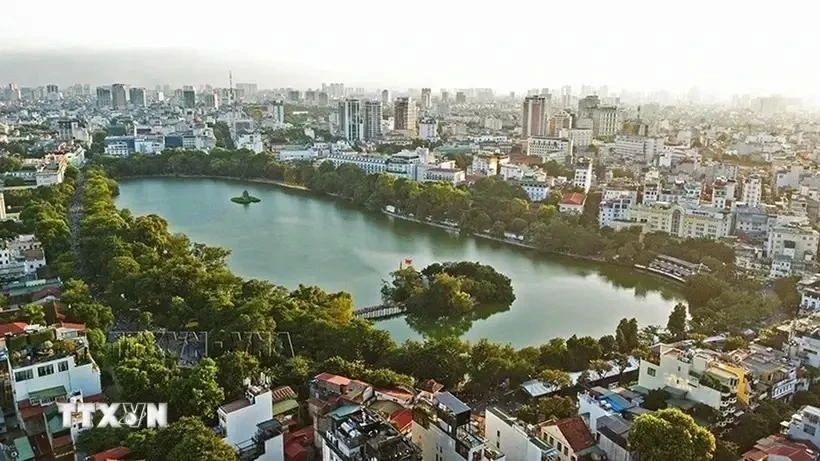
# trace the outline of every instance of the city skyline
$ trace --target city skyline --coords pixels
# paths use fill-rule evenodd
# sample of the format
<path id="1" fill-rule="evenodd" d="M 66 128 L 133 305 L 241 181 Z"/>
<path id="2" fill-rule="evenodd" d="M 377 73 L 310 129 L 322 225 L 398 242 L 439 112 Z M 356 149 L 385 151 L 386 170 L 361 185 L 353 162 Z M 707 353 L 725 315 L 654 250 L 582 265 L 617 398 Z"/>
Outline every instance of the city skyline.
<path id="1" fill-rule="evenodd" d="M 241 1 L 231 4 L 236 11 L 247 13 L 234 23 L 223 23 L 207 9 L 191 9 L 187 5 L 149 0 L 127 18 L 144 26 L 123 30 L 121 21 L 105 21 L 101 1 L 83 0 L 70 5 L 41 3 L 47 14 L 37 18 L 38 27 L 20 19 L 27 16 L 20 3 L 10 5 L 0 22 L 0 81 L 17 81 L 33 84 L 86 82 L 96 84 L 126 80 L 135 85 L 212 83 L 220 87 L 230 67 L 242 80 L 259 82 L 262 87 L 316 87 L 323 81 L 341 81 L 364 87 L 492 88 L 504 91 L 546 86 L 556 88 L 567 83 L 645 91 L 664 90 L 680 94 L 694 87 L 725 96 L 738 93 L 795 95 L 817 101 L 819 93 L 812 81 L 819 67 L 810 59 L 812 44 L 820 41 L 820 33 L 807 23 L 812 14 L 794 15 L 785 3 L 774 12 L 736 2 L 689 2 L 685 8 L 661 8 L 644 0 L 616 4 L 589 2 L 590 15 L 579 17 L 576 10 L 513 1 L 487 15 L 487 11 L 422 0 L 409 9 L 395 10 L 370 0 L 362 0 L 341 6 L 329 4 L 310 10 L 301 5 L 279 5 L 275 8 Z M 339 24 L 353 24 L 356 30 L 351 53 L 338 53 Z M 402 46 L 390 38 L 395 23 L 403 21 L 410 27 L 423 26 Z M 181 17 L 187 25 L 215 25 L 214 30 L 179 27 Z M 63 64 L 46 67 L 46 60 L 62 58 Z M 65 24 L 84 24 L 66 35 Z M 541 16 L 551 19 L 533 24 L 529 18 Z M 375 31 L 358 24 L 376 24 Z M 26 4 L 26 11 L 38 5 Z"/>

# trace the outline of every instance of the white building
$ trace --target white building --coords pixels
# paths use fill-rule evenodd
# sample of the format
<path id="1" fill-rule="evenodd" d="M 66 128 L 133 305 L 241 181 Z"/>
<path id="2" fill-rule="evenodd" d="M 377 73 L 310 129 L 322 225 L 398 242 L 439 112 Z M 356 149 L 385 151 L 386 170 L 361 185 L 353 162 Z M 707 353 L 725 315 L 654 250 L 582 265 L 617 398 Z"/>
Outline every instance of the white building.
<path id="1" fill-rule="evenodd" d="M 617 135 L 615 141 L 615 154 L 618 156 L 631 159 L 633 162 L 643 164 L 651 164 L 655 158 L 657 158 L 663 150 L 664 146 L 664 142 L 662 138 L 658 138 L 628 135 Z"/>
<path id="2" fill-rule="evenodd" d="M 85 326 L 81 324 L 59 324 L 55 327 L 44 328 L 32 325 L 23 325 L 25 330 L 9 332 L 7 336 L 28 336 L 27 341 L 13 343 L 7 339 L 6 344 L 7 349 L 0 351 L 0 360 L 7 361 L 10 375 L 14 379 L 11 388 L 19 420 L 24 428 L 29 424 L 42 423 L 42 412 L 36 409 L 45 407 L 58 400 L 65 399 L 72 395 L 80 394 L 86 397 L 95 396 L 99 397 L 102 392 L 100 369 L 93 360 L 88 349 L 88 341 L 85 335 Z M 72 343 L 73 352 L 70 347 L 58 350 L 54 347 L 55 343 Z M 48 341 L 52 343 L 52 349 L 44 348 Z M 17 323 L 9 325 L 17 327 Z"/>
<path id="3" fill-rule="evenodd" d="M 270 389 L 253 386 L 249 386 L 244 397 L 238 400 L 220 406 L 217 411 L 220 433 L 224 436 L 224 441 L 236 449 L 238 453 L 257 461 L 284 461 L 283 432 L 280 424 L 273 417 L 273 403 Z"/>
<path id="4" fill-rule="evenodd" d="M 804 406 L 796 413 L 791 417 L 786 430 L 787 435 L 794 440 L 802 440 L 810 442 L 816 447 L 820 446 L 820 408 L 809 406 Z"/>
<path id="5" fill-rule="evenodd" d="M 609 106 L 611 107 L 597 107 L 592 110 L 593 136 L 597 137 L 602 136 L 614 136 L 620 129 L 620 124 L 618 108 Z"/>
<path id="6" fill-rule="evenodd" d="M 546 182 L 536 181 L 519 181 L 518 183 L 527 194 L 529 198 L 532 202 L 537 202 L 545 200 L 549 197 L 550 191 L 550 186 Z"/>
<path id="7" fill-rule="evenodd" d="M 787 224 L 783 225 L 776 225 L 770 228 L 766 245 L 766 254 L 769 259 L 783 263 L 790 262 L 800 265 L 815 261 L 818 249 L 818 240 L 820 240 L 820 233 L 808 226 L 792 225 Z M 771 276 L 775 276 L 784 272 L 782 268 L 775 271 L 774 266 Z"/>
<path id="8" fill-rule="evenodd" d="M 354 164 L 363 170 L 368 174 L 376 174 L 385 172 L 387 167 L 388 156 L 373 154 L 352 154 L 332 153 L 327 156 L 327 161 L 330 161 L 337 167 L 343 164 Z"/>
<path id="9" fill-rule="evenodd" d="M 454 185 L 463 184 L 466 180 L 466 174 L 463 170 L 454 168 L 435 168 L 428 168 L 424 169 L 424 181 L 431 181 L 446 182 Z"/>
<path id="10" fill-rule="evenodd" d="M 498 407 L 489 407 L 485 414 L 485 436 L 490 446 L 504 453 L 507 461 L 544 461 L 558 458 L 559 453 L 557 449 L 550 446 L 544 441 L 540 439 L 535 426 L 526 424 L 507 414 Z"/>
<path id="11" fill-rule="evenodd" d="M 752 175 L 744 179 L 742 194 L 742 201 L 749 207 L 757 207 L 761 204 L 762 188 L 762 181 L 760 175 Z"/>
<path id="12" fill-rule="evenodd" d="M 577 461 L 588 456 L 592 459 L 602 459 L 603 453 L 597 445 L 583 419 L 579 416 L 575 416 L 556 421 L 552 423 L 547 423 L 541 426 L 541 438 L 558 451 L 558 460 L 563 461 Z"/>
<path id="13" fill-rule="evenodd" d="M 527 155 L 532 156 L 539 156 L 545 161 L 553 160 L 562 163 L 572 156 L 572 149 L 573 145 L 571 140 L 565 138 L 533 136 L 528 138 L 527 143 Z"/>
<path id="14" fill-rule="evenodd" d="M 723 210 L 707 208 L 693 208 L 674 205 L 664 202 L 656 202 L 649 205 L 633 205 L 628 208 L 627 221 L 614 221 L 609 225 L 619 228 L 628 227 L 632 225 L 639 225 L 643 228 L 643 232 L 664 232 L 671 235 L 686 238 L 700 238 L 719 239 L 729 236 L 732 228 L 732 214 Z"/>
<path id="15" fill-rule="evenodd" d="M 281 149 L 277 155 L 278 159 L 282 161 L 306 161 L 318 159 L 318 152 L 311 148 L 288 148 L 286 149 Z"/>
<path id="16" fill-rule="evenodd" d="M 592 184 L 593 174 L 593 168 L 592 161 L 588 160 L 581 160 L 575 166 L 575 173 L 573 181 L 573 186 L 582 189 L 585 194 L 589 192 Z"/>
<path id="17" fill-rule="evenodd" d="M 499 167 L 498 173 L 503 179 L 508 180 L 519 180 L 523 179 L 524 175 L 524 171 L 522 167 L 518 165 L 514 164 L 504 164 Z"/>
<path id="18" fill-rule="evenodd" d="M 471 169 L 473 174 L 477 174 L 490 176 L 498 174 L 498 172 L 501 166 L 509 163 L 509 156 L 504 154 L 486 153 L 479 153 L 474 155 L 473 154 Z"/>
<path id="19" fill-rule="evenodd" d="M 338 108 L 339 126 L 339 131 L 344 139 L 351 143 L 355 143 L 360 142 L 363 138 L 363 122 L 361 110 L 361 103 L 359 99 L 346 99 L 339 102 Z"/>
<path id="20" fill-rule="evenodd" d="M 578 128 L 572 128 L 570 129 L 563 129 L 559 132 L 558 136 L 562 138 L 569 139 L 574 147 L 579 148 L 585 148 L 591 145 L 593 140 L 592 129 Z"/>
<path id="21" fill-rule="evenodd" d="M 602 200 L 600 204 L 598 220 L 600 227 L 612 227 L 613 221 L 623 221 L 628 219 L 628 211 L 631 206 L 637 204 L 637 191 L 631 190 L 608 190 L 604 192 Z"/>
<path id="22" fill-rule="evenodd" d="M 419 133 L 419 138 L 426 141 L 436 141 L 438 138 L 438 124 L 437 120 L 431 117 L 424 117 L 418 121 Z"/>
<path id="23" fill-rule="evenodd" d="M 361 406 L 343 405 L 336 409 L 332 410 L 320 418 L 317 425 L 317 434 L 322 440 L 322 461 L 375 460 L 406 461 L 422 461 L 418 448 L 398 432 L 392 425 L 370 410 Z"/>
<path id="24" fill-rule="evenodd" d="M 257 131 L 239 131 L 234 139 L 234 144 L 237 149 L 248 149 L 256 153 L 261 153 L 264 149 L 264 147 L 261 133 Z"/>
<path id="25" fill-rule="evenodd" d="M 739 367 L 722 361 L 720 353 L 710 350 L 694 349 L 684 350 L 663 344 L 659 344 L 651 357 L 640 361 L 638 385 L 648 390 L 662 389 L 678 394 L 682 398 L 704 404 L 722 412 L 729 412 L 739 401 L 744 404 L 748 402 L 746 371 Z"/>
<path id="26" fill-rule="evenodd" d="M 492 451 L 492 447 L 487 444 L 477 425 L 471 421 L 470 408 L 449 392 L 439 392 L 432 395 L 422 395 L 413 410 L 413 419 L 411 432 L 413 443 L 420 448 L 423 460 L 454 461 L 474 461 L 487 459 L 486 455 Z M 490 459 L 501 461 L 505 458 L 499 454 Z"/>
<path id="27" fill-rule="evenodd" d="M 717 178 L 712 185 L 712 207 L 720 209 L 733 209 L 736 202 L 735 198 L 736 184 L 735 179 Z"/>

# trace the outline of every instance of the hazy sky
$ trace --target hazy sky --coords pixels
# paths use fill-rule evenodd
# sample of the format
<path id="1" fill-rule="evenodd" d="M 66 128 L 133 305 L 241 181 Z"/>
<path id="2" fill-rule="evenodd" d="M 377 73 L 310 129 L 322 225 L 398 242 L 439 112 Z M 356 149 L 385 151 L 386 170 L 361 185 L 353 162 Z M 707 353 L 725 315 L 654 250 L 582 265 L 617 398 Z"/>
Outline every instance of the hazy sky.
<path id="1" fill-rule="evenodd" d="M 39 57 L 45 51 L 53 53 L 120 51 L 119 56 L 126 59 L 130 50 L 185 50 L 214 61 L 254 61 L 267 69 L 281 70 L 285 81 L 258 81 L 263 86 L 317 86 L 324 81 L 342 81 L 360 85 L 456 87 L 475 86 L 517 90 L 533 87 L 558 87 L 566 83 L 608 84 L 612 88 L 685 90 L 694 85 L 727 93 L 754 91 L 820 95 L 820 28 L 816 24 L 820 7 L 812 1 L 659 0 L 549 1 L 538 0 L 470 1 L 431 0 L 255 1 L 194 2 L 177 0 L 146 0 L 125 4 L 99 0 L 6 0 L 0 14 L 0 52 Z M 0 83 L 20 76 L 19 61 L 0 59 Z M 270 73 L 248 71 L 239 81 L 272 78 Z M 202 84 L 195 69 L 185 69 L 189 73 L 180 77 Z M 62 70 L 56 69 L 43 80 L 58 81 Z M 125 60 L 124 67 L 140 68 L 145 62 Z M 147 84 L 156 82 L 130 82 L 125 74 L 118 81 Z M 91 77 L 96 69 L 83 69 Z"/>

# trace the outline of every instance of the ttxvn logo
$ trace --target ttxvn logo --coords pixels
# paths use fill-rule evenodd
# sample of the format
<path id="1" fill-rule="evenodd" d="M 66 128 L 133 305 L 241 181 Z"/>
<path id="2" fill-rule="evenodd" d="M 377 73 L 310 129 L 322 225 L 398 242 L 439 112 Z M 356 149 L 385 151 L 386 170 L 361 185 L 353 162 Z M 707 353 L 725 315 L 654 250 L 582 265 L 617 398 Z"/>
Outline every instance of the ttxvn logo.
<path id="1" fill-rule="evenodd" d="M 132 428 L 145 427 L 151 428 L 167 426 L 167 403 L 113 403 L 109 404 L 99 403 L 57 403 L 58 410 L 63 414 L 63 428 L 77 427 L 81 428 L 102 427 L 128 427 Z M 96 412 L 100 412 L 101 418 L 95 427 L 93 417 Z"/>

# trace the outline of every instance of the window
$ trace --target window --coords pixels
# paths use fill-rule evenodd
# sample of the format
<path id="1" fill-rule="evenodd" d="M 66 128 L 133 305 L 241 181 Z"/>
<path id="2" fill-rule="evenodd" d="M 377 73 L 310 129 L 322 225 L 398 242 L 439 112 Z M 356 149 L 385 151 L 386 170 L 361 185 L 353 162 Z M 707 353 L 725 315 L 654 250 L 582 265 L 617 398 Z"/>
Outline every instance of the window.
<path id="1" fill-rule="evenodd" d="M 58 370 L 59 372 L 63 372 L 68 371 L 69 367 L 67 359 L 66 361 L 62 361 L 58 363 Z"/>
<path id="2" fill-rule="evenodd" d="M 54 372 L 54 368 L 53 364 L 49 364 L 44 366 L 38 367 L 38 376 L 41 377 L 53 374 Z"/>
<path id="3" fill-rule="evenodd" d="M 33 370 L 31 369 L 27 369 L 29 370 L 26 370 L 15 372 L 15 381 L 23 381 L 31 379 L 33 379 Z"/>
<path id="4" fill-rule="evenodd" d="M 564 446 L 563 448 L 563 452 L 565 456 L 568 456 L 569 455 L 569 451 L 567 446 Z"/>
<path id="5" fill-rule="evenodd" d="M 647 374 L 650 376 L 656 376 L 656 369 L 649 367 L 647 369 Z"/>
<path id="6" fill-rule="evenodd" d="M 811 425 L 805 424 L 804 424 L 803 428 L 803 432 L 804 432 L 811 435 L 815 435 L 816 431 L 816 427 Z"/>

